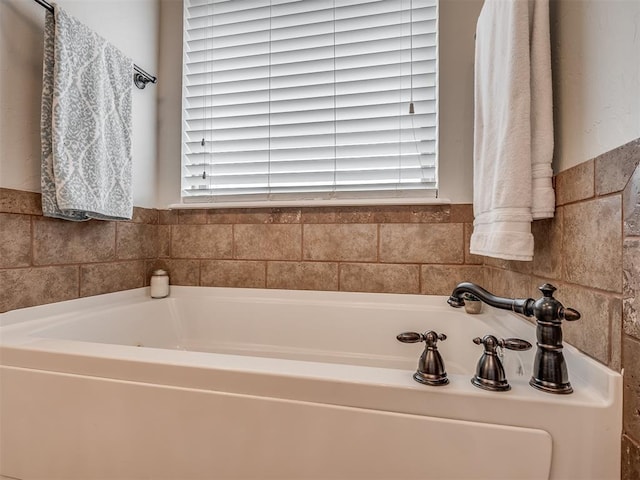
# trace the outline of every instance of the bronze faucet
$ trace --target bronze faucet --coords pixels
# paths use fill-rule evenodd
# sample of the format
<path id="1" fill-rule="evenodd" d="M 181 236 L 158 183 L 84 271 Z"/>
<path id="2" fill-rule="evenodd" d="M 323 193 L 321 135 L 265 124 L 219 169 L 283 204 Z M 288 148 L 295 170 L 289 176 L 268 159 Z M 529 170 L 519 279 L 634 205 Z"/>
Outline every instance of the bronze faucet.
<path id="1" fill-rule="evenodd" d="M 454 289 L 448 301 L 451 306 L 458 308 L 464 306 L 463 293 L 470 293 L 489 305 L 501 309 L 510 310 L 528 317 L 535 316 L 537 325 L 536 331 L 537 341 L 537 346 L 530 385 L 538 389 L 549 393 L 562 394 L 572 393 L 573 389 L 569 381 L 566 363 L 562 351 L 563 347 L 562 342 L 563 338 L 561 326 L 562 320 L 573 321 L 580 319 L 580 313 L 572 308 L 566 308 L 552 296 L 556 289 L 552 284 L 544 284 L 538 288 L 544 296 L 536 301 L 530 298 L 522 299 L 512 299 L 495 296 L 486 290 L 471 282 L 462 282 Z"/>

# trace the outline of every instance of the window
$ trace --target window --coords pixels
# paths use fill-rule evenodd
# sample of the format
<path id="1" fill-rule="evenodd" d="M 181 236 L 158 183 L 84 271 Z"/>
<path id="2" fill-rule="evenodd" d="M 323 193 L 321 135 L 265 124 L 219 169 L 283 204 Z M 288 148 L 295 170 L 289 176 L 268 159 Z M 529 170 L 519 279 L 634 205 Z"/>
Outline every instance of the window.
<path id="1" fill-rule="evenodd" d="M 303 199 L 378 198 L 404 196 L 435 196 L 437 185 L 436 141 L 437 137 L 437 0 L 185 0 L 184 23 L 184 43 L 182 201 L 221 202 Z"/>

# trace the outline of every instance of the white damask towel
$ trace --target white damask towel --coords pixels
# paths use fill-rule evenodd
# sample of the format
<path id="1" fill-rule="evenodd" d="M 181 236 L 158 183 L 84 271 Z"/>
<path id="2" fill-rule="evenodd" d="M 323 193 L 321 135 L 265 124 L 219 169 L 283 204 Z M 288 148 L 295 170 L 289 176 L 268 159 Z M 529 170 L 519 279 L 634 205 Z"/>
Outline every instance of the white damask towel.
<path id="1" fill-rule="evenodd" d="M 123 220 L 132 218 L 133 204 L 132 194 L 131 117 L 132 61 L 111 44 L 54 4 L 54 14 L 47 11 L 45 25 L 43 86 L 41 118 L 42 164 L 41 178 L 43 213 L 47 216 L 77 221 L 92 219 Z"/>

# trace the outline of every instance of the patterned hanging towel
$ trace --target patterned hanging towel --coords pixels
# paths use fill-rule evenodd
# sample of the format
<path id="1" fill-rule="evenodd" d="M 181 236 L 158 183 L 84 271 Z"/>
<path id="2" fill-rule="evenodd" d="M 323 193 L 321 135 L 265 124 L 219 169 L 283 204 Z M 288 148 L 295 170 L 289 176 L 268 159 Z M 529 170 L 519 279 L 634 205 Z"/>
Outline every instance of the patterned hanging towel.
<path id="1" fill-rule="evenodd" d="M 92 219 L 115 220 L 131 219 L 133 210 L 132 188 L 131 129 L 132 61 L 112 45 L 54 4 L 54 14 L 47 11 L 45 22 L 43 86 L 41 117 L 42 167 L 41 178 L 43 213 L 47 216 L 76 221 Z"/>

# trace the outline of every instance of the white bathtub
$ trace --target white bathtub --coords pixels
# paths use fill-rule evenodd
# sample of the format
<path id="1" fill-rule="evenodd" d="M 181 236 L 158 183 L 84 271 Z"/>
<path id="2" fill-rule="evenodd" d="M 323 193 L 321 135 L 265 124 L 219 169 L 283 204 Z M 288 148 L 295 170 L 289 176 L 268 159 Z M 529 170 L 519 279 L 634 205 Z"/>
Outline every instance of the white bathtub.
<path id="1" fill-rule="evenodd" d="M 471 339 L 487 334 L 524 338 L 535 345 L 535 329 L 529 322 L 508 312 L 489 309 L 477 316 L 447 306 L 444 297 L 321 292 L 173 287 L 169 299 L 149 300 L 147 288 L 14 311 L 0 315 L 0 474 L 21 479 L 395 479 L 619 479 L 622 377 L 566 345 L 565 352 L 574 394 L 553 396 L 528 386 L 534 352 L 505 352 L 505 364 L 512 391 L 496 393 L 478 389 L 469 382 L 482 351 Z M 431 330 L 448 335 L 439 345 L 451 384 L 430 388 L 411 379 L 424 344 L 400 344 L 395 337 L 399 332 Z"/>

